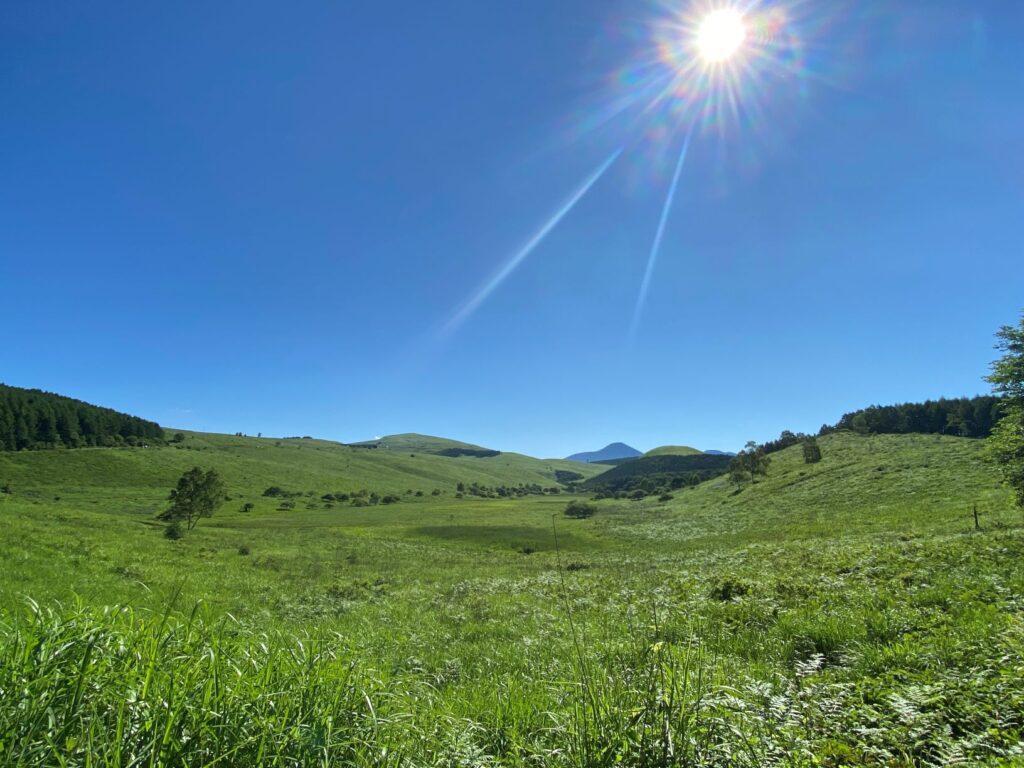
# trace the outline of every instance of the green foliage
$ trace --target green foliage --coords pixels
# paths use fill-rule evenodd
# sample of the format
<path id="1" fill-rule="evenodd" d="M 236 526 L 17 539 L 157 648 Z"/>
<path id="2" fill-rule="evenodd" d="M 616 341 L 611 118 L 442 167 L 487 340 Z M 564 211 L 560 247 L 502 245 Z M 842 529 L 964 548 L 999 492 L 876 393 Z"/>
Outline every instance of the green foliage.
<path id="1" fill-rule="evenodd" d="M 580 500 L 573 500 L 567 504 L 564 510 L 564 514 L 569 517 L 576 519 L 583 519 L 593 517 L 597 512 L 597 508 L 595 504 Z"/>
<path id="2" fill-rule="evenodd" d="M 224 501 L 225 485 L 215 468 L 204 471 L 196 466 L 182 475 L 176 486 L 170 493 L 168 499 L 172 505 L 158 518 L 172 524 L 185 522 L 187 530 L 191 531 L 202 517 L 211 517 L 213 513 Z"/>
<path id="3" fill-rule="evenodd" d="M 1024 507 L 1024 315 L 1017 326 L 1004 326 L 996 333 L 999 341 L 995 347 L 1004 354 L 992 364 L 992 372 L 987 378 L 995 391 L 1004 397 L 1003 418 L 996 426 L 988 442 L 990 456 L 999 465 L 1006 483 L 1013 490 L 1017 504 Z"/>
<path id="4" fill-rule="evenodd" d="M 986 379 L 992 384 L 994 390 L 1005 398 L 1013 405 L 1024 404 L 1024 315 L 1016 326 L 1002 326 L 996 335 L 999 340 L 995 348 L 1003 352 L 1003 356 L 992 364 L 992 371 Z"/>
<path id="5" fill-rule="evenodd" d="M 753 441 L 748 441 L 744 449 L 731 459 L 729 463 L 730 478 L 735 482 L 739 483 L 749 478 L 751 483 L 756 482 L 756 476 L 766 476 L 771 460 L 766 454 L 763 448 Z"/>
<path id="6" fill-rule="evenodd" d="M 822 454 L 820 446 L 816 438 L 812 436 L 807 436 L 801 442 L 803 458 L 806 464 L 814 464 L 820 462 L 822 458 Z"/>
<path id="7" fill-rule="evenodd" d="M 30 450 L 98 446 L 132 446 L 163 442 L 163 430 L 158 424 L 84 402 L 35 389 L 23 389 L 0 384 L 0 451 Z"/>
<path id="8" fill-rule="evenodd" d="M 988 441 L 990 456 L 1000 466 L 1005 482 L 1013 491 L 1018 506 L 1024 507 L 1024 406 L 1007 406 L 1004 417 L 996 427 Z"/>
<path id="9" fill-rule="evenodd" d="M 909 403 L 886 406 L 874 406 L 845 414 L 835 426 L 822 426 L 820 434 L 826 434 L 839 430 L 849 430 L 862 434 L 945 434 L 981 438 L 988 436 L 999 419 L 1000 398 L 991 396 L 980 396 L 971 398 L 942 399 L 920 403 Z"/>
<path id="10" fill-rule="evenodd" d="M 799 444 L 809 437 L 801 433 L 794 433 L 788 430 L 783 430 L 778 439 L 764 443 L 760 446 L 763 453 L 768 454 L 775 453 L 791 446 Z"/>

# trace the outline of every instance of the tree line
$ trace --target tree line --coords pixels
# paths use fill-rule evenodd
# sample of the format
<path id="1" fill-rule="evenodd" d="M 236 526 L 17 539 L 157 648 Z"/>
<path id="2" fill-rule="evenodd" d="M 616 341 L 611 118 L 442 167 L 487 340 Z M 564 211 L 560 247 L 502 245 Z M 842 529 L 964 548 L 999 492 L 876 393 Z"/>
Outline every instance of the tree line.
<path id="1" fill-rule="evenodd" d="M 24 389 L 0 384 L 0 451 L 31 450 L 101 446 L 141 445 L 150 442 L 162 442 L 164 433 L 159 424 L 112 410 L 96 406 L 74 399 L 35 389 Z"/>
<path id="2" fill-rule="evenodd" d="M 988 438 L 1001 418 L 1002 398 L 990 395 L 967 398 L 958 398 L 931 400 L 920 403 L 907 403 L 885 406 L 875 405 L 843 415 L 835 425 L 823 425 L 818 435 L 823 435 L 840 430 L 849 430 L 862 434 L 889 434 L 934 433 L 976 438 Z"/>

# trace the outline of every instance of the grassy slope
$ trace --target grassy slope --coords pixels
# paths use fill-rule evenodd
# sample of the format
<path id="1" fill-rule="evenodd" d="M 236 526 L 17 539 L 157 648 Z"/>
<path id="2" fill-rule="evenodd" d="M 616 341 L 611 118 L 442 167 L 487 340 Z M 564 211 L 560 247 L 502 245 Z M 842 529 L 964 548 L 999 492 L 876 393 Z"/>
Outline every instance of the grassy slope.
<path id="1" fill-rule="evenodd" d="M 688 455 L 701 454 L 702 451 L 688 446 L 670 445 L 655 447 L 642 455 L 646 456 L 669 455 Z"/>
<path id="2" fill-rule="evenodd" d="M 242 624 L 236 640 L 197 638 L 198 647 L 220 641 L 218 657 L 295 674 L 292 682 L 267 679 L 279 703 L 299 690 L 313 690 L 293 718 L 335 717 L 330 699 L 319 702 L 316 681 L 356 670 L 360 689 L 346 700 L 351 728 L 370 717 L 356 710 L 373 700 L 372 726 L 350 737 L 369 751 L 348 756 L 354 764 L 375 765 L 387 744 L 417 763 L 555 765 L 659 764 L 643 744 L 669 732 L 678 749 L 701 750 L 699 764 L 762 765 L 809 749 L 828 765 L 949 763 L 962 750 L 970 764 L 1012 765 L 996 756 L 1021 738 L 1024 534 L 977 442 L 941 436 L 823 437 L 823 462 L 804 466 L 798 447 L 773 455 L 769 478 L 738 492 L 724 479 L 679 492 L 671 503 L 599 501 L 599 515 L 572 522 L 559 515 L 566 499 L 539 496 L 513 501 L 429 497 L 388 507 L 327 509 L 313 498 L 286 512 L 259 498 L 255 513 L 240 513 L 236 505 L 269 484 L 320 491 L 364 487 L 385 491 L 454 483 L 452 471 L 511 473 L 519 461 L 409 457 L 287 440 L 280 448 L 238 438 L 195 435 L 186 445 L 203 450 L 85 451 L 0 455 L 0 480 L 11 480 L 15 495 L 0 498 L 3 605 L 80 593 L 87 606 L 123 602 L 159 610 L 179 588 L 181 608 L 200 598 L 209 623 L 229 612 Z M 181 542 L 166 542 L 151 518 L 177 474 L 192 463 L 217 464 L 236 498 Z M 223 716 L 274 730 L 281 722 L 253 720 L 260 683 L 232 677 L 226 662 Z M 332 631 L 329 652 L 314 668 L 292 660 L 290 636 L 317 626 Z M 179 654 L 180 680 L 208 680 L 203 654 L 191 647 Z M 314 740 L 290 738 L 284 730 L 280 749 L 300 762 L 315 762 Z M 7 722 L 21 734 L 26 709 L 0 703 L 0 740 Z M 102 636 L 108 619 L 86 616 L 58 624 L 71 633 L 79 624 Z M 276 664 L 268 665 L 260 636 L 281 631 Z M 97 688 L 85 701 L 100 708 L 103 675 L 119 663 L 96 669 Z M 215 740 L 184 762 L 197 765 L 223 749 Z M 0 662 L 13 625 L 0 610 Z M 119 690 L 139 688 L 129 673 L 110 690 L 116 712 Z M 187 710 L 198 721 L 172 727 L 195 733 L 206 716 L 199 706 Z M 696 721 L 691 707 L 698 692 L 713 717 Z M 707 670 L 699 684 L 681 674 L 683 662 Z M 985 529 L 975 534 L 969 512 L 977 501 Z M 42 735 L 23 759 L 49 753 Z M 57 632 L 32 619 L 21 632 Z M 749 753 L 730 752 L 743 732 Z M 411 468 L 423 473 L 423 486 L 408 480 Z M 101 743 L 117 730 L 96 725 Z M 61 658 L 56 668 L 75 671 L 77 664 Z M 104 722 L 93 712 L 82 723 Z"/>
<path id="3" fill-rule="evenodd" d="M 459 481 L 490 486 L 535 483 L 547 486 L 555 485 L 555 469 L 570 469 L 589 475 L 597 474 L 601 469 L 562 460 L 541 460 L 508 452 L 492 458 L 459 457 L 455 458 L 379 449 L 373 450 L 353 448 L 326 441 L 298 439 L 285 440 L 248 438 L 200 433 L 188 433 L 181 447 L 128 450 L 99 449 L 10 453 L 0 453 L 0 476 L 25 490 L 60 487 L 65 495 L 74 496 L 80 489 L 89 495 L 101 487 L 114 497 L 147 498 L 159 506 L 163 498 L 152 496 L 152 491 L 166 492 L 185 469 L 197 464 L 218 469 L 226 480 L 229 493 L 242 496 L 258 496 L 269 485 L 279 485 L 290 490 L 351 491 L 363 488 L 390 493 L 402 493 L 408 489 L 429 492 L 436 488 L 451 494 Z"/>
<path id="4" fill-rule="evenodd" d="M 992 468 L 982 462 L 980 442 L 943 436 L 881 436 L 869 438 L 838 434 L 820 439 L 825 459 L 817 465 L 804 465 L 798 446 L 773 455 L 769 477 L 738 492 L 724 477 L 676 493 L 671 502 L 600 502 L 601 513 L 591 521 L 571 524 L 559 518 L 565 497 L 535 497 L 522 500 L 454 499 L 457 481 L 486 483 L 552 482 L 545 472 L 565 462 L 541 462 L 507 453 L 492 459 L 415 456 L 315 444 L 208 435 L 189 435 L 186 449 L 113 450 L 107 449 L 0 454 L 0 480 L 11 482 L 16 493 L 0 497 L 10 534 L 0 541 L 0 559 L 26 564 L 0 582 L 0 593 L 42 594 L 83 588 L 115 601 L 125 584 L 119 569 L 145 574 L 140 582 L 167 593 L 178 584 L 183 568 L 197 577 L 190 581 L 193 595 L 244 611 L 236 576 L 244 576 L 245 592 L 269 590 L 282 605 L 290 602 L 295 579 L 361 549 L 395 548 L 409 555 L 387 565 L 392 572 L 433 580 L 458 579 L 464 563 L 522 566 L 517 551 L 525 546 L 541 551 L 530 566 L 553 557 L 552 519 L 561 527 L 560 546 L 567 551 L 619 557 L 620 564 L 639 556 L 674 558 L 681 552 L 728 552 L 753 544 L 856 540 L 896 536 L 951 535 L 971 529 L 970 507 L 977 502 L 987 527 L 1018 522 Z M 193 533 L 188 544 L 177 548 L 162 540 L 153 518 L 164 507 L 166 494 L 180 473 L 194 464 L 217 467 L 226 479 L 231 500 Z M 363 488 L 402 494 L 403 503 L 385 507 L 326 506 L 319 498 L 322 493 Z M 269 484 L 307 493 L 292 510 L 278 510 L 278 501 L 259 495 Z M 257 560 L 274 559 L 272 573 L 239 572 L 238 546 L 251 546 Z M 443 573 L 422 568 L 421 558 L 450 563 Z M 70 561 L 83 570 L 80 580 L 59 577 Z M 575 470 L 595 474 L 605 467 L 568 463 Z M 406 488 L 427 492 L 421 499 L 404 494 Z M 256 504 L 251 514 L 238 511 L 245 501 Z M 428 495 L 435 486 L 444 489 L 440 498 Z"/>
<path id="5" fill-rule="evenodd" d="M 479 449 L 484 447 L 450 439 L 414 433 L 404 433 L 385 436 L 378 440 L 366 441 L 354 445 L 369 445 L 374 444 L 379 445 L 381 450 L 413 452 L 435 453 L 442 450 L 454 448 Z"/>
<path id="6" fill-rule="evenodd" d="M 940 435 L 879 435 L 866 438 L 843 432 L 819 438 L 824 460 L 811 466 L 804 463 L 799 445 L 771 455 L 769 475 L 738 490 L 723 476 L 679 492 L 668 505 L 643 504 L 663 510 L 655 527 L 648 521 L 638 525 L 652 536 L 704 542 L 720 535 L 743 540 L 786 539 L 811 536 L 838 538 L 849 535 L 923 526 L 930 530 L 961 530 L 970 519 L 973 503 L 994 520 L 1012 519 L 1008 496 L 993 468 L 983 460 L 983 442 Z"/>

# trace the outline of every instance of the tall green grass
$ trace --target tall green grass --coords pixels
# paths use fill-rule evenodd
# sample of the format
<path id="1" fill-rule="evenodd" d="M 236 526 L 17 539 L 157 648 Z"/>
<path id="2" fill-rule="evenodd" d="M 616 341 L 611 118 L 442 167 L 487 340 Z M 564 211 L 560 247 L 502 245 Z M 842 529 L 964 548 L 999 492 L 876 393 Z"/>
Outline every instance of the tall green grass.
<path id="1" fill-rule="evenodd" d="M 167 542 L 151 518 L 166 492 L 161 479 L 186 452 L 133 453 L 118 476 L 90 478 L 88 467 L 108 468 L 124 456 L 5 457 L 15 492 L 0 498 L 0 597 L 0 765 L 135 766 L 766 766 L 1024 765 L 1024 535 L 1022 521 L 971 441 L 935 437 L 834 435 L 822 440 L 822 464 L 807 467 L 796 454 L 777 453 L 768 479 L 740 490 L 716 480 L 664 502 L 601 502 L 590 520 L 566 520 L 560 513 L 567 499 L 469 500 L 449 496 L 373 509 L 325 508 L 317 497 L 291 511 L 262 507 L 245 514 L 235 505 L 261 490 L 269 475 L 236 475 L 232 502 L 180 542 Z M 302 477 L 318 492 L 339 485 L 324 451 L 304 468 L 294 446 L 278 456 L 275 478 Z M 241 469 L 236 451 L 260 450 L 227 443 L 222 467 Z M 976 532 L 970 511 L 976 501 L 984 514 Z"/>

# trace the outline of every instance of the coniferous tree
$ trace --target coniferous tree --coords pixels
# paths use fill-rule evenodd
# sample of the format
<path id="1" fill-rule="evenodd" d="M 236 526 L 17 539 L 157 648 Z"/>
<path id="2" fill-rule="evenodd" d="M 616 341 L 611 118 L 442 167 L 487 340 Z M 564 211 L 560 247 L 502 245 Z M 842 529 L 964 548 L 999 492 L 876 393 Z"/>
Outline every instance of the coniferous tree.
<path id="1" fill-rule="evenodd" d="M 137 444 L 163 440 L 163 430 L 158 424 L 72 399 L 38 390 L 16 388 L 0 384 L 0 450 L 22 450 L 48 448 L 119 445 L 125 442 Z"/>
<path id="2" fill-rule="evenodd" d="M 862 434 L 882 434 L 935 433 L 977 438 L 983 438 L 989 435 L 999 418 L 1000 397 L 987 395 L 970 398 L 958 398 L 883 406 L 876 405 L 846 414 L 833 426 L 823 425 L 818 434 L 823 435 L 839 430 L 849 430 Z M 766 445 L 767 452 L 772 452 L 772 448 L 784 439 Z"/>

